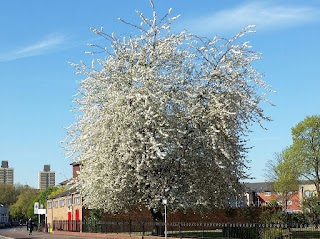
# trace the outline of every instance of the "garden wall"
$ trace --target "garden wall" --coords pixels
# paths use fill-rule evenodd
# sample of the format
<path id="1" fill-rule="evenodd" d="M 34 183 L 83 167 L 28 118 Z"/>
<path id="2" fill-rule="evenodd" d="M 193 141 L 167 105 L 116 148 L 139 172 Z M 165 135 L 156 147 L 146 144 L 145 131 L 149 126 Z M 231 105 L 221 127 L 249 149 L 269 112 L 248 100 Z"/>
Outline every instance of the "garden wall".
<path id="1" fill-rule="evenodd" d="M 245 223 L 250 222 L 250 223 L 259 221 L 259 216 L 263 209 L 256 207 L 240 207 L 242 208 L 237 208 L 217 209 L 209 212 L 205 212 L 201 213 L 190 210 L 183 211 L 181 210 L 175 211 L 167 210 L 167 222 L 199 222 L 222 223 Z M 152 221 L 151 211 L 145 208 L 138 210 L 138 209 L 127 212 L 113 214 L 111 213 L 104 213 L 101 220 L 110 221 Z M 84 215 L 84 219 L 89 217 L 90 213 L 90 210 L 84 210 L 83 215 Z M 162 212 L 164 214 L 163 209 Z"/>

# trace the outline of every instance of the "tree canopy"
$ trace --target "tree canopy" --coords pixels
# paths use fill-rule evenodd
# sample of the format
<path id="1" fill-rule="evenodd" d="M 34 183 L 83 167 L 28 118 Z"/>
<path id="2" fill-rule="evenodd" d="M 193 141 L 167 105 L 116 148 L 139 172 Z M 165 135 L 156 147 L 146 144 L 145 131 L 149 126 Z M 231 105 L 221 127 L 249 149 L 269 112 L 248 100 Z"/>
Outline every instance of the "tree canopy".
<path id="1" fill-rule="evenodd" d="M 300 179 L 304 179 L 312 181 L 315 184 L 318 196 L 320 196 L 320 115 L 314 115 L 312 116 L 308 116 L 302 121 L 292 128 L 292 140 L 293 142 L 289 149 L 289 157 L 291 161 L 293 161 L 298 172 L 298 176 Z"/>
<path id="2" fill-rule="evenodd" d="M 10 214 L 12 218 L 27 219 L 34 216 L 33 209 L 34 202 L 40 193 L 37 189 L 25 186 L 23 189 L 17 197 L 17 199 L 14 204 L 11 205 L 10 210 Z M 31 213 L 30 211 L 30 206 L 32 209 Z"/>
<path id="3" fill-rule="evenodd" d="M 172 33 L 169 28 L 176 17 L 170 17 L 170 11 L 162 18 L 158 18 L 152 1 L 150 1 L 153 11 L 151 19 L 138 11 L 142 25 L 135 25 L 121 20 L 139 30 L 138 35 L 119 38 L 114 34 L 109 35 L 98 29 L 93 29 L 94 33 L 104 38 L 110 43 L 109 47 L 96 46 L 105 53 L 104 58 L 96 58 L 89 67 L 84 63 L 74 65 L 85 77 L 80 83 L 79 91 L 75 99 L 78 111 L 77 120 L 68 129 L 67 151 L 74 161 L 81 163 L 81 171 L 76 185 L 84 197 L 84 204 L 90 208 L 103 209 L 107 211 L 127 210 L 132 206 L 142 205 L 151 208 L 158 208 L 165 197 L 172 208 L 189 208 L 202 207 L 211 208 L 224 205 L 241 192 L 240 180 L 247 177 L 247 152 L 246 139 L 252 123 L 268 120 L 260 106 L 261 102 L 268 102 L 264 94 L 271 90 L 252 65 L 253 61 L 260 59 L 260 54 L 252 50 L 250 44 L 240 40 L 243 35 L 253 32 L 250 25 L 231 39 L 217 38 L 209 39 L 186 32 Z"/>
<path id="4" fill-rule="evenodd" d="M 273 173 L 275 184 L 275 190 L 279 192 L 292 191 L 297 189 L 299 181 L 306 180 L 313 182 L 316 188 L 318 197 L 320 194 L 320 130 L 320 115 L 315 115 L 313 116 L 308 116 L 302 121 L 292 128 L 291 132 L 292 136 L 292 144 L 280 153 L 274 162 L 269 165 Z"/>
<path id="5" fill-rule="evenodd" d="M 274 186 L 274 190 L 279 193 L 279 197 L 280 196 L 283 203 L 284 208 L 287 209 L 287 201 L 289 200 L 291 193 L 298 190 L 298 179 L 297 175 L 298 170 L 297 169 L 296 164 L 294 161 L 290 160 L 289 153 L 288 149 L 284 149 L 282 152 L 275 155 L 276 161 L 273 168 L 275 179 L 273 186 Z"/>
<path id="6" fill-rule="evenodd" d="M 9 207 L 16 202 L 17 198 L 21 193 L 30 188 L 29 186 L 17 184 L 16 185 L 10 184 L 6 184 L 0 183 L 0 204 L 4 204 L 5 206 Z"/>
<path id="7" fill-rule="evenodd" d="M 16 191 L 15 186 L 10 184 L 6 184 L 0 183 L 0 193 L 1 191 L 0 198 L 0 204 L 5 204 L 3 205 L 9 206 L 13 204 L 16 200 L 17 195 Z"/>
<path id="8" fill-rule="evenodd" d="M 277 154 L 278 159 L 276 160 L 278 161 L 274 168 L 275 173 L 276 177 L 276 180 L 274 184 L 274 187 L 276 191 L 282 194 L 286 194 L 286 193 L 294 191 L 298 189 L 298 179 L 297 175 L 299 170 L 296 166 L 296 162 L 295 162 L 290 158 L 289 153 L 290 155 L 289 149 L 284 149 L 281 153 Z"/>

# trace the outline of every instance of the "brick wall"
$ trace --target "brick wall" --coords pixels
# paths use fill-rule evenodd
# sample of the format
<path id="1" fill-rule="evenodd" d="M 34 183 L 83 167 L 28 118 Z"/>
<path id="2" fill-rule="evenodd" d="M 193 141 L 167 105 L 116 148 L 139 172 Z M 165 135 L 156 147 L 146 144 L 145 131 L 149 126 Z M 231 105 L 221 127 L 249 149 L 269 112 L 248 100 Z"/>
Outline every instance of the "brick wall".
<path id="1" fill-rule="evenodd" d="M 79 215 L 79 219 L 82 220 L 82 203 L 81 198 L 77 195 L 68 195 L 68 196 L 56 198 L 54 199 L 48 199 L 47 202 L 47 223 L 51 225 L 54 220 L 68 220 L 70 216 L 72 220 L 76 220 L 76 211 L 78 210 Z M 75 197 L 79 197 L 80 198 L 80 202 L 79 204 L 75 203 L 74 202 Z M 59 201 L 64 200 L 64 205 L 61 205 Z M 70 200 L 72 205 L 68 205 L 67 201 Z M 49 205 L 51 202 L 51 208 Z"/>
<path id="2" fill-rule="evenodd" d="M 294 211 L 298 211 L 302 209 L 301 208 L 299 195 L 300 194 L 296 191 L 289 194 L 287 200 L 287 207 L 285 207 L 286 202 L 282 202 L 283 209 L 284 208 L 286 208 Z M 279 202 L 285 199 L 280 196 L 280 195 L 274 192 L 260 192 L 259 195 L 261 205 L 265 205 L 273 200 Z"/>
<path id="3" fill-rule="evenodd" d="M 168 222 L 204 222 L 219 223 L 228 222 L 232 223 L 251 222 L 258 221 L 259 216 L 261 212 L 262 208 L 252 207 L 245 207 L 241 208 L 231 208 L 226 210 L 222 209 L 217 209 L 209 212 L 203 213 L 198 213 L 191 210 L 185 211 L 176 211 L 174 212 L 169 209 L 167 211 L 167 218 Z M 102 220 L 111 221 L 130 221 L 128 220 L 137 221 L 152 221 L 151 212 L 147 209 L 143 209 L 139 210 L 133 210 L 130 212 L 113 214 L 109 213 L 104 213 Z M 89 210 L 84 210 L 83 215 L 85 219 L 89 216 L 90 212 Z"/>

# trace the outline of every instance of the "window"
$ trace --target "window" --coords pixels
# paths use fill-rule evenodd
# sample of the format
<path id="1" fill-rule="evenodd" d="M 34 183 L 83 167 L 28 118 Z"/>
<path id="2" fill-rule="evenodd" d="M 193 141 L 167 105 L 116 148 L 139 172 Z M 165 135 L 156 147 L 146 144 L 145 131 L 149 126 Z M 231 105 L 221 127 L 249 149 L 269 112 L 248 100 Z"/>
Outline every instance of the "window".
<path id="1" fill-rule="evenodd" d="M 48 202 L 48 209 L 52 208 L 52 202 Z"/>
<path id="2" fill-rule="evenodd" d="M 53 207 L 57 208 L 58 206 L 58 201 L 54 201 L 53 203 Z"/>
<path id="3" fill-rule="evenodd" d="M 80 197 L 75 197 L 74 200 L 74 204 L 79 204 L 77 205 L 81 204 L 81 202 Z"/>
<path id="4" fill-rule="evenodd" d="M 287 201 L 287 205 L 292 205 L 292 201 L 288 200 L 290 201 Z"/>
<path id="5" fill-rule="evenodd" d="M 60 207 L 64 207 L 65 205 L 65 199 L 63 199 L 59 201 Z"/>
<path id="6" fill-rule="evenodd" d="M 307 197 L 311 197 L 312 193 L 311 191 L 307 190 L 304 192 L 304 196 Z"/>
<path id="7" fill-rule="evenodd" d="M 264 192 L 264 195 L 267 196 L 271 196 L 271 192 Z"/>
<path id="8" fill-rule="evenodd" d="M 71 206 L 72 204 L 72 199 L 70 198 L 69 197 L 66 201 L 67 206 Z"/>

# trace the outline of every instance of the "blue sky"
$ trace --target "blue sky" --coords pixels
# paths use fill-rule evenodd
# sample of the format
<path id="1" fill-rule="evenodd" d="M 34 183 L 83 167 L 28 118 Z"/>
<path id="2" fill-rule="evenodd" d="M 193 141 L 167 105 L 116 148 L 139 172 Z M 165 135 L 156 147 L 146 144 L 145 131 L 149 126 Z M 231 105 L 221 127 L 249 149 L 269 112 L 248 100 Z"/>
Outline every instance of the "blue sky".
<path id="1" fill-rule="evenodd" d="M 0 70 L 1 74 L 0 99 L 1 112 L 0 123 L 0 161 L 7 160 L 15 172 L 15 183 L 26 184 L 37 187 L 38 172 L 42 170 L 44 164 L 50 164 L 52 170 L 56 172 L 56 183 L 71 177 L 72 171 L 69 159 L 65 159 L 65 154 L 60 143 L 66 136 L 65 128 L 75 120 L 72 111 L 72 100 L 82 76 L 75 75 L 75 70 L 68 62 L 77 63 L 81 60 L 91 63 L 91 57 L 83 53 L 89 49 L 87 43 L 103 43 L 90 31 L 90 27 L 104 27 L 104 32 L 125 35 L 131 33 L 132 29 L 118 21 L 118 16 L 130 22 L 140 23 L 135 10 L 151 15 L 149 0 L 129 0 L 107 1 L 103 0 L 81 1 L 72 0 L 38 1 L 34 0 L 26 1 L 11 0 L 2 2 L 0 18 Z M 316 0 L 303 1 L 285 0 L 269 0 L 249 1 L 235 0 L 223 1 L 201 0 L 194 1 L 178 0 L 154 0 L 159 16 L 172 7 L 172 16 L 182 14 L 173 29 L 185 29 L 203 36 L 211 36 L 230 37 L 247 25 L 256 25 L 257 32 L 248 37 L 255 50 L 263 53 L 263 59 L 256 64 L 257 69 L 264 74 L 266 80 L 276 92 L 268 96 L 275 106 L 263 105 L 265 112 L 274 121 L 263 124 L 269 130 L 253 127 L 254 131 L 249 137 L 249 145 L 254 147 L 249 154 L 251 173 L 255 181 L 263 181 L 266 161 L 272 159 L 275 154 L 291 144 L 291 128 L 309 115 L 319 114 L 320 110 L 319 82 L 318 76 L 320 48 L 320 3 Z"/>

